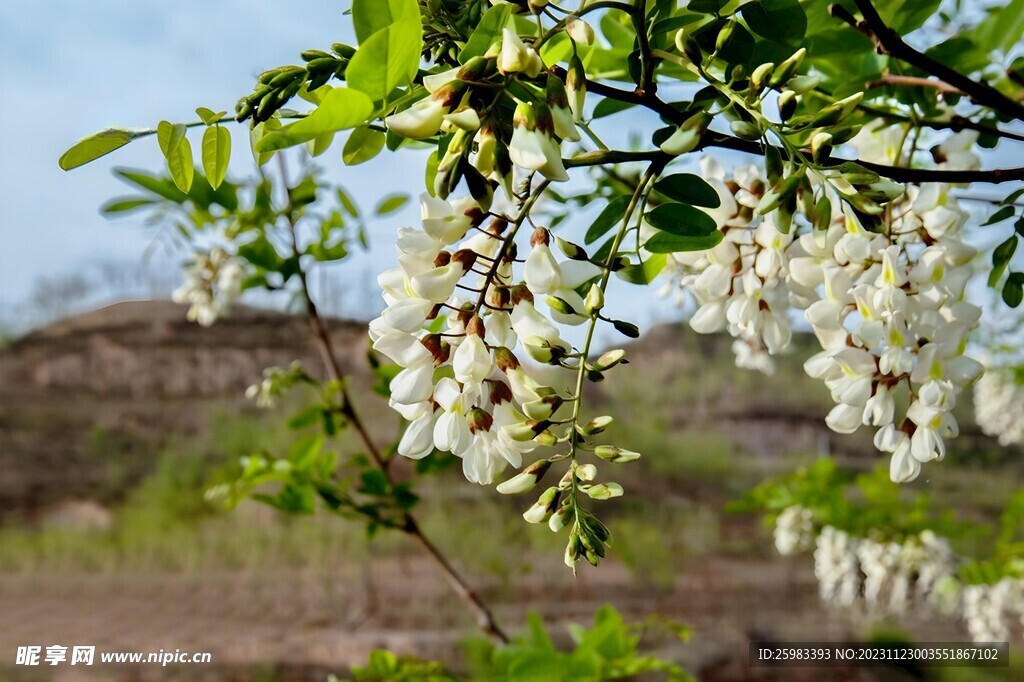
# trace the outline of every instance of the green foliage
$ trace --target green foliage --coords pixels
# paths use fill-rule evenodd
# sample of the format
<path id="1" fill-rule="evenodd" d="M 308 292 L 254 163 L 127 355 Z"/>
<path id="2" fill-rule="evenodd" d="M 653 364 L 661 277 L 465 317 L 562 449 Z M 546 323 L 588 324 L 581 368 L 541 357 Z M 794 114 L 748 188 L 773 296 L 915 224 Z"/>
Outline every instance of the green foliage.
<path id="1" fill-rule="evenodd" d="M 613 607 L 605 605 L 595 612 L 593 627 L 587 628 L 577 625 L 568 627 L 574 647 L 567 651 L 559 650 L 537 613 L 530 613 L 528 631 L 511 645 L 499 648 L 485 647 L 475 655 L 474 679 L 503 680 L 519 680 L 591 682 L 632 679 L 642 675 L 657 675 L 651 679 L 664 679 L 681 682 L 692 679 L 680 666 L 655 657 L 642 655 L 639 650 L 641 627 L 628 625 Z M 686 640 L 690 634 L 687 628 L 676 628 L 676 636 Z"/>
<path id="2" fill-rule="evenodd" d="M 921 493 L 908 498 L 889 478 L 887 468 L 880 466 L 870 473 L 858 474 L 840 469 L 832 459 L 821 459 L 810 466 L 799 469 L 794 473 L 770 479 L 756 487 L 730 506 L 733 511 L 764 512 L 771 523 L 777 515 L 791 506 L 798 505 L 811 510 L 816 524 L 820 526 L 830 525 L 855 535 L 864 536 L 875 533 L 898 539 L 930 530 L 947 537 L 983 532 L 982 528 L 958 522 L 951 511 L 934 511 L 929 494 Z"/>

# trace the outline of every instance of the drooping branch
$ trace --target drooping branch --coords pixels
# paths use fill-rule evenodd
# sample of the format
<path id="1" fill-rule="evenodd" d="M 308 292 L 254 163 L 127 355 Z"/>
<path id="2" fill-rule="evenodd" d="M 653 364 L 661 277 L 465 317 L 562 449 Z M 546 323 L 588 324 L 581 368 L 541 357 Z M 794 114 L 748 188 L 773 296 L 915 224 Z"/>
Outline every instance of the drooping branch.
<path id="1" fill-rule="evenodd" d="M 389 485 L 393 485 L 393 479 L 388 467 L 389 461 L 383 455 L 356 409 L 344 381 L 345 377 L 335 353 L 325 321 L 319 313 L 311 294 L 305 270 L 299 265 L 298 274 L 307 315 L 317 348 L 326 368 L 329 378 L 339 386 L 342 413 L 353 427 L 370 455 L 374 463 L 383 474 Z M 419 547 L 432 559 L 446 581 L 458 597 L 472 614 L 481 630 L 489 637 L 500 644 L 507 644 L 510 640 L 498 624 L 488 606 L 435 544 L 426 535 L 413 515 L 409 511 L 404 511 L 399 529 L 412 538 Z M 300 258 L 296 229 L 297 217 L 292 205 L 283 157 L 279 154 L 282 182 L 289 195 L 285 213 L 289 229 L 294 258 Z"/>
<path id="2" fill-rule="evenodd" d="M 969 77 L 908 45 L 897 31 L 886 25 L 870 0 L 853 0 L 864 19 L 858 21 L 841 5 L 834 3 L 828 7 L 831 15 L 842 20 L 872 40 L 878 52 L 900 60 L 937 78 L 949 86 L 963 92 L 976 104 L 985 106 L 1014 118 L 1024 121 L 1024 105 L 1011 99 L 986 83 L 974 80 Z"/>
<path id="3" fill-rule="evenodd" d="M 1024 180 L 1024 167 L 1004 169 L 974 170 L 950 170 L 907 168 L 850 159 L 833 158 L 821 162 L 826 166 L 835 166 L 852 161 L 881 176 L 900 182 L 988 183 L 993 184 Z M 658 97 L 618 88 L 587 79 L 587 91 L 622 102 L 642 106 L 658 114 L 671 123 L 677 125 L 683 124 L 688 115 Z M 567 167 L 573 167 L 633 161 L 650 161 L 665 155 L 659 150 L 633 152 L 612 150 L 607 152 L 591 152 L 566 160 Z M 709 131 L 703 137 L 697 149 L 715 147 L 763 156 L 766 147 L 760 142 Z M 554 66 L 551 71 L 558 77 L 564 80 L 567 72 L 562 67 Z M 790 155 L 785 149 L 777 148 L 784 159 Z"/>

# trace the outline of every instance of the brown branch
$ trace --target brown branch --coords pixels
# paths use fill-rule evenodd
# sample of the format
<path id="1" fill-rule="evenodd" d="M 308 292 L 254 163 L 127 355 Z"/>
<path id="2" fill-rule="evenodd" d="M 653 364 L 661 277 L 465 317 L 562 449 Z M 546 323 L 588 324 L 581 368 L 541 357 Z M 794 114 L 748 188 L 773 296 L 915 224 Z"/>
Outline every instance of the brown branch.
<path id="1" fill-rule="evenodd" d="M 301 285 L 301 291 L 306 304 L 306 311 L 317 347 L 330 379 L 338 384 L 342 402 L 341 411 L 356 431 L 375 464 L 384 475 L 389 485 L 393 485 L 394 481 L 388 468 L 389 461 L 382 454 L 355 408 L 344 381 L 345 377 L 335 354 L 327 325 L 318 311 L 310 291 L 306 274 L 298 262 L 296 265 Z M 412 538 L 433 560 L 447 583 L 472 614 L 481 630 L 499 644 L 508 644 L 510 640 L 497 623 L 488 606 L 438 548 L 424 533 L 413 515 L 405 510 L 402 514 L 402 523 L 397 528 Z M 296 230 L 297 219 L 292 203 L 283 156 L 279 154 L 280 172 L 288 198 L 285 213 L 289 226 L 293 256 L 297 261 L 301 255 L 298 245 Z"/>
<path id="2" fill-rule="evenodd" d="M 917 50 L 906 43 L 897 31 L 886 25 L 870 0 L 853 0 L 863 17 L 859 22 L 846 9 L 837 3 L 833 3 L 828 7 L 831 15 L 845 22 L 872 40 L 877 52 L 905 62 L 935 77 L 966 94 L 976 104 L 987 107 L 1024 122 L 1024 105 L 1008 97 L 986 83 L 974 80 L 956 70 Z"/>
<path id="3" fill-rule="evenodd" d="M 902 86 L 913 87 L 932 88 L 943 94 L 962 95 L 964 94 L 961 90 L 943 81 L 911 76 L 897 75 L 886 72 L 878 79 L 865 83 L 865 89 L 873 89 L 878 87 L 893 86 Z"/>
<path id="4" fill-rule="evenodd" d="M 881 176 L 900 182 L 988 183 L 993 184 L 1024 180 L 1024 167 L 1004 169 L 976 170 L 948 170 L 908 168 L 872 163 L 866 161 L 835 158 L 822 162 L 826 166 L 835 166 L 851 161 Z M 623 102 L 645 107 L 658 114 L 674 125 L 681 125 L 689 116 L 661 99 L 614 87 L 588 79 L 586 83 L 588 91 Z M 665 155 L 659 150 L 632 152 L 611 150 L 590 152 L 565 160 L 566 167 L 576 167 L 636 161 L 651 161 Z M 715 147 L 763 156 L 765 148 L 761 143 L 710 131 L 703 136 L 696 150 Z M 556 65 L 551 71 L 558 77 L 564 79 L 566 75 L 565 69 Z M 777 148 L 784 159 L 790 157 L 785 149 Z"/>

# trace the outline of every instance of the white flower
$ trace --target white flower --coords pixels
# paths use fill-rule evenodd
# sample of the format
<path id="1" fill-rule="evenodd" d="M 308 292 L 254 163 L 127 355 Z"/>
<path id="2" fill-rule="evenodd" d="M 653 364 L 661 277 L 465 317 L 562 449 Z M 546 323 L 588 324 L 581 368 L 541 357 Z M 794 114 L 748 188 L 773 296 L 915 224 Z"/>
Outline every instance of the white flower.
<path id="1" fill-rule="evenodd" d="M 544 104 L 533 105 L 526 103 L 518 104 L 515 114 L 513 134 L 508 149 L 510 158 L 515 165 L 528 170 L 537 171 L 552 181 L 566 181 L 569 177 L 562 162 L 560 146 L 553 136 L 554 130 L 554 123 L 549 110 Z"/>
<path id="2" fill-rule="evenodd" d="M 433 411 L 424 413 L 409 424 L 402 437 L 397 448 L 398 453 L 410 459 L 422 459 L 432 452 L 434 448 L 433 432 L 435 425 L 436 417 Z"/>
<path id="3" fill-rule="evenodd" d="M 780 554 L 787 555 L 810 549 L 813 545 L 813 525 L 811 511 L 797 504 L 786 509 L 777 516 L 774 536 L 776 547 Z"/>
<path id="4" fill-rule="evenodd" d="M 466 338 L 458 347 L 453 355 L 452 364 L 456 380 L 463 383 L 472 382 L 477 383 L 481 382 L 491 374 L 493 367 L 493 362 L 482 337 L 476 333 L 468 333 Z"/>
<path id="5" fill-rule="evenodd" d="M 536 51 L 524 43 L 514 31 L 504 27 L 502 35 L 501 50 L 498 56 L 497 65 L 500 72 L 504 74 L 523 72 L 532 79 L 538 76 L 544 65 Z"/>
<path id="6" fill-rule="evenodd" d="M 402 137 L 419 140 L 428 138 L 438 133 L 444 121 L 444 116 L 449 112 L 452 95 L 450 89 L 446 87 L 416 102 L 409 108 L 386 117 L 383 121 L 389 130 Z"/>

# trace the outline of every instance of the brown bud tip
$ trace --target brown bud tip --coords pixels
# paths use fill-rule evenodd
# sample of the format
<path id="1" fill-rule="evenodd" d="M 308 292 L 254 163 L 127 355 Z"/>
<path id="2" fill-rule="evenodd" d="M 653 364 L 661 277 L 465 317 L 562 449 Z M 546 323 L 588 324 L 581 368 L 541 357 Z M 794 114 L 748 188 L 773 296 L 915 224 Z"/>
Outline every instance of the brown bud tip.
<path id="1" fill-rule="evenodd" d="M 495 405 L 499 405 L 506 402 L 511 402 L 513 398 L 513 395 L 509 386 L 502 381 L 493 381 L 491 383 L 490 402 Z"/>
<path id="2" fill-rule="evenodd" d="M 550 236 L 548 230 L 543 227 L 537 227 L 531 236 L 530 243 L 533 248 L 540 244 L 547 245 L 550 243 Z"/>
<path id="3" fill-rule="evenodd" d="M 478 336 L 482 338 L 485 334 L 485 326 L 480 316 L 474 315 L 469 321 L 466 327 L 466 333 Z"/>
<path id="4" fill-rule="evenodd" d="M 490 288 L 488 295 L 488 303 L 493 307 L 499 309 L 506 309 L 509 305 L 511 296 L 507 287 L 500 286 Z"/>
<path id="5" fill-rule="evenodd" d="M 494 357 L 497 367 L 503 372 L 520 368 L 520 363 L 512 351 L 505 347 L 499 347 L 494 350 Z"/>
<path id="6" fill-rule="evenodd" d="M 533 295 L 526 286 L 525 284 L 519 284 L 514 286 L 509 290 L 510 294 L 510 303 L 514 306 L 523 301 L 533 303 L 534 299 Z"/>
<path id="7" fill-rule="evenodd" d="M 451 252 L 441 250 L 437 256 L 434 261 L 434 267 L 441 267 L 445 266 L 449 264 L 452 258 Z"/>
<path id="8" fill-rule="evenodd" d="M 479 206 L 475 205 L 466 211 L 465 210 L 465 215 L 470 218 L 474 227 L 481 225 L 488 215 Z"/>
<path id="9" fill-rule="evenodd" d="M 422 338 L 420 342 L 432 355 L 436 365 L 442 364 L 448 360 L 450 353 L 450 345 L 441 338 L 440 334 L 429 334 Z"/>
<path id="10" fill-rule="evenodd" d="M 509 222 L 503 218 L 494 218 L 490 223 L 487 229 L 488 232 L 493 235 L 498 236 L 502 235 L 509 226 Z"/>
<path id="11" fill-rule="evenodd" d="M 461 249 L 451 256 L 451 261 L 458 263 L 463 266 L 464 270 L 468 272 L 474 265 L 478 257 L 474 251 L 467 249 Z"/>
<path id="12" fill-rule="evenodd" d="M 468 415 L 468 422 L 472 433 L 476 433 L 480 431 L 490 431 L 493 421 L 492 416 L 481 408 L 473 408 Z"/>
<path id="13" fill-rule="evenodd" d="M 426 319 L 431 320 L 436 319 L 439 314 L 443 308 L 443 304 L 437 304 L 432 308 L 428 314 Z"/>
<path id="14" fill-rule="evenodd" d="M 508 263 L 512 263 L 517 259 L 518 255 L 518 244 L 512 243 L 506 250 L 506 252 L 503 258 L 503 262 Z"/>

